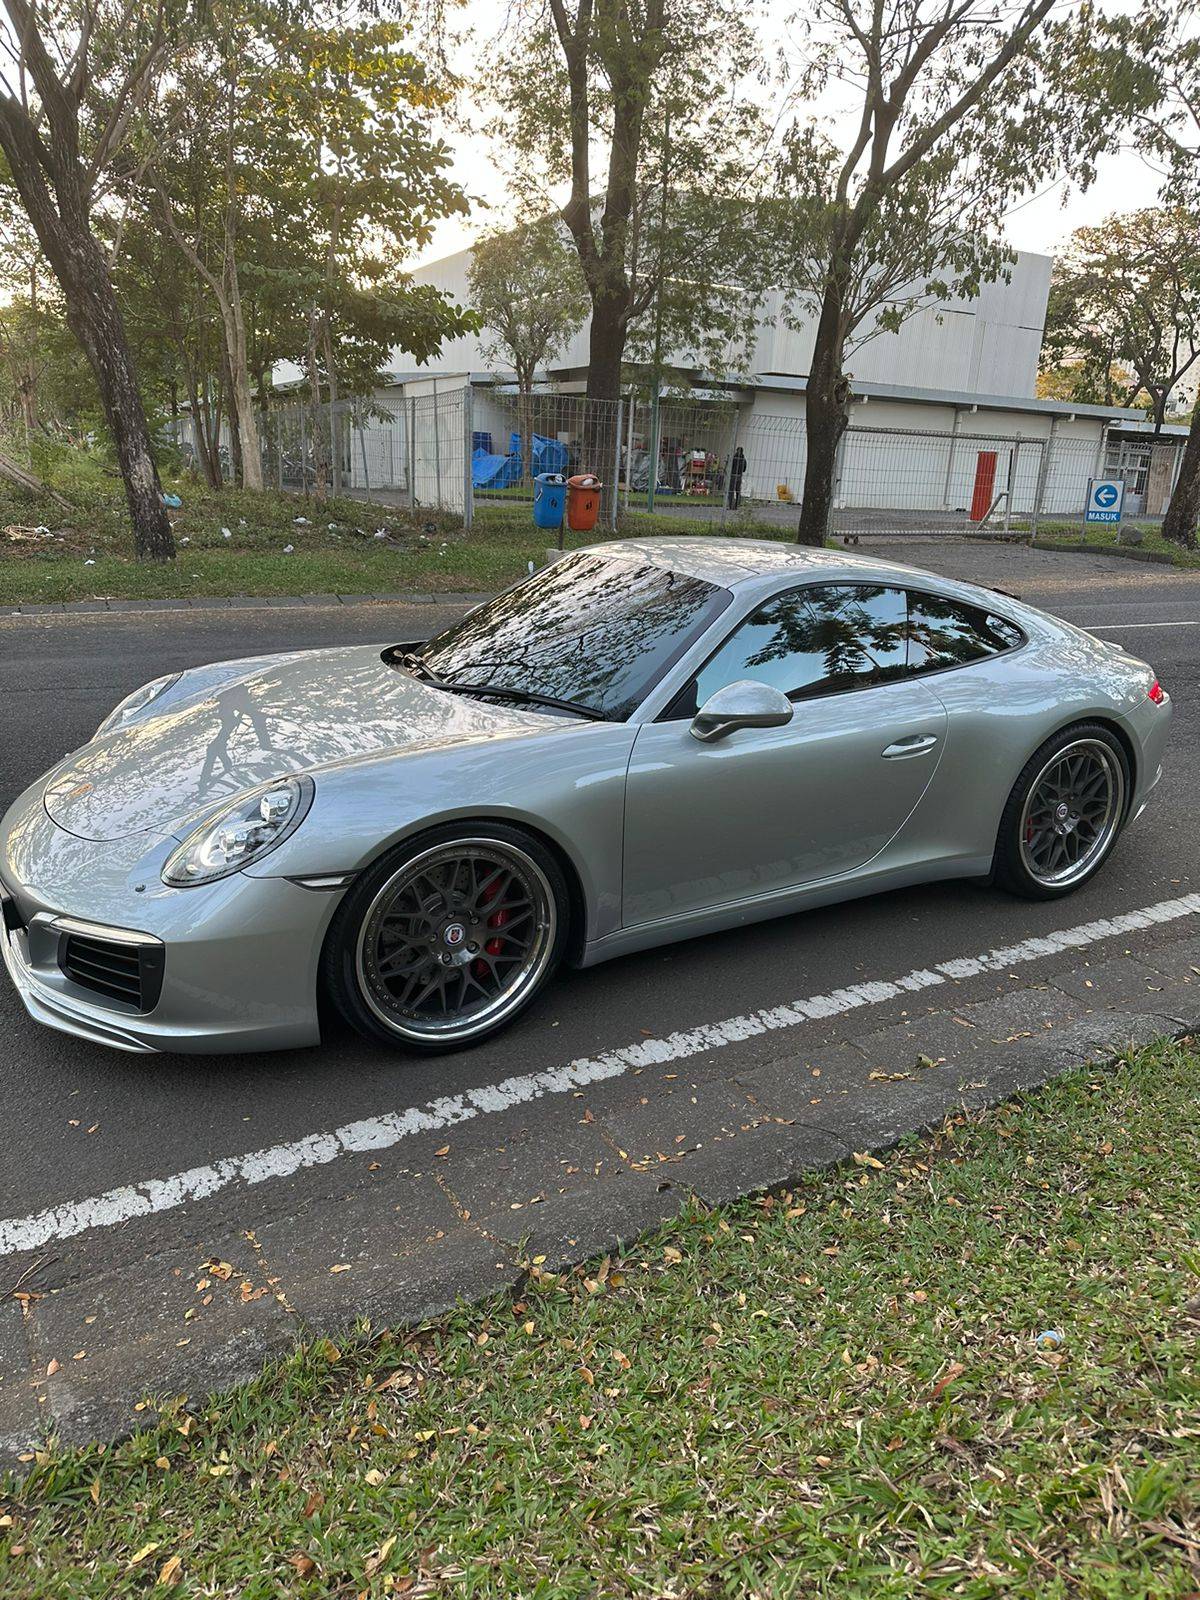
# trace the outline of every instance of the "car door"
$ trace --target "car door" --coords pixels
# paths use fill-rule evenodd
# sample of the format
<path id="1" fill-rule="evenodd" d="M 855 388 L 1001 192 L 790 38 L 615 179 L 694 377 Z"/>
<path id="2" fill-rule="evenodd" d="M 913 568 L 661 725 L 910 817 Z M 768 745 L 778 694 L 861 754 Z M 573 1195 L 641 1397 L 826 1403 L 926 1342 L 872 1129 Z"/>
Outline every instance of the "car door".
<path id="1" fill-rule="evenodd" d="M 947 717 L 940 700 L 907 670 L 907 601 L 903 590 L 877 585 L 829 584 L 794 588 L 767 600 L 737 626 L 657 721 L 639 728 L 627 776 L 622 918 L 627 926 L 750 899 L 854 871 L 878 855 L 903 827 L 930 783 L 944 745 Z M 783 727 L 739 730 L 712 744 L 700 743 L 689 731 L 694 712 L 717 688 L 748 677 L 777 687 L 794 702 L 793 720 Z"/>

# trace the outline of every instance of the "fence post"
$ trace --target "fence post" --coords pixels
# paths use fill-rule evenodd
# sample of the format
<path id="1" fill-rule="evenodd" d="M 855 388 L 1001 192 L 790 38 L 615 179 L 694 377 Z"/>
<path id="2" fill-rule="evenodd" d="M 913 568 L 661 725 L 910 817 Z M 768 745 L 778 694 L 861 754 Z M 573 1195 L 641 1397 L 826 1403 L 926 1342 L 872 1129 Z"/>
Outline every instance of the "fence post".
<path id="1" fill-rule="evenodd" d="M 617 532 L 621 444 L 624 415 L 624 395 L 618 395 L 614 432 L 613 465 L 609 520 L 610 528 L 613 533 Z"/>
<path id="2" fill-rule="evenodd" d="M 435 500 L 438 511 L 444 509 L 441 470 L 440 430 L 441 406 L 435 378 L 433 388 L 432 404 L 433 422 L 435 484 Z"/>
<path id="3" fill-rule="evenodd" d="M 627 515 L 630 505 L 634 429 L 635 415 L 637 407 L 636 388 L 631 384 L 629 399 L 629 406 L 626 445 L 626 469 L 624 503 Z"/>
<path id="4" fill-rule="evenodd" d="M 1031 513 L 1030 525 L 1031 529 L 1031 542 L 1036 542 L 1040 518 L 1045 496 L 1060 417 L 1056 415 L 1051 418 L 1048 439 L 1043 443 L 1035 486 L 1034 501 Z"/>
<path id="5" fill-rule="evenodd" d="M 415 395 L 409 400 L 408 457 L 408 481 L 410 509 L 415 509 L 417 504 L 415 479 L 416 465 L 416 423 L 417 401 Z"/>
<path id="6" fill-rule="evenodd" d="M 463 488 L 464 495 L 463 510 L 464 529 L 470 530 L 473 524 L 473 391 L 468 377 L 462 391 L 463 401 Z"/>
<path id="7" fill-rule="evenodd" d="M 300 452 L 300 488 L 302 494 L 307 495 L 307 433 L 305 419 L 307 406 L 303 402 L 298 406 L 299 418 Z"/>
<path id="8" fill-rule="evenodd" d="M 371 497 L 371 486 L 369 465 L 366 445 L 365 430 L 363 423 L 360 402 L 355 401 L 354 424 L 358 437 L 363 470 L 364 488 L 367 499 Z"/>
<path id="9" fill-rule="evenodd" d="M 1003 529 L 1006 536 L 1010 532 L 1014 493 L 1016 485 L 1022 436 L 1018 433 L 1010 452 L 1007 484 L 1005 498 L 1005 509 Z"/>

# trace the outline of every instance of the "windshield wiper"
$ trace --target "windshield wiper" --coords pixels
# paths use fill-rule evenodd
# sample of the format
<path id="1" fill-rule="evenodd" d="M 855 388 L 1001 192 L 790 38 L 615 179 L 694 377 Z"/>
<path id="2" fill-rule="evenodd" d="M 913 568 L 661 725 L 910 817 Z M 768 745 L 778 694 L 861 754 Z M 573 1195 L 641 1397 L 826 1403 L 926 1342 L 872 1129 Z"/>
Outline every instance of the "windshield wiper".
<path id="1" fill-rule="evenodd" d="M 452 692 L 474 696 L 510 699 L 523 704 L 538 705 L 559 709 L 596 720 L 609 721 L 614 720 L 609 714 L 597 708 L 575 701 L 558 698 L 547 694 L 494 684 L 476 684 L 457 681 L 438 680 L 436 687 Z"/>
<path id="2" fill-rule="evenodd" d="M 437 688 L 447 688 L 447 683 L 430 668 L 419 655 L 412 652 L 407 652 L 390 658 L 393 664 L 399 664 L 415 676 Z"/>
<path id="3" fill-rule="evenodd" d="M 539 705 L 559 709 L 596 720 L 614 720 L 608 713 L 585 704 L 523 689 L 506 687 L 496 684 L 480 684 L 444 679 L 434 672 L 421 657 L 410 651 L 392 659 L 423 681 L 440 690 L 473 696 L 511 699 L 524 704 Z"/>

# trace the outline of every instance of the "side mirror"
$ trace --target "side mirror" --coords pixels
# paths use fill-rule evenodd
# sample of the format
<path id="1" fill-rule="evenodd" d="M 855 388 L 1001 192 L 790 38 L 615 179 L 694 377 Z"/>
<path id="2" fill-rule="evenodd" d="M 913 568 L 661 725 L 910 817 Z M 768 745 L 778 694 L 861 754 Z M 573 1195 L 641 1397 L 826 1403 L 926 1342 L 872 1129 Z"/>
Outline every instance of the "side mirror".
<path id="1" fill-rule="evenodd" d="M 794 707 L 791 701 L 779 690 L 755 680 L 738 680 L 714 692 L 699 710 L 692 722 L 690 730 L 693 736 L 703 742 L 714 742 L 739 729 L 781 727 L 792 721 Z"/>

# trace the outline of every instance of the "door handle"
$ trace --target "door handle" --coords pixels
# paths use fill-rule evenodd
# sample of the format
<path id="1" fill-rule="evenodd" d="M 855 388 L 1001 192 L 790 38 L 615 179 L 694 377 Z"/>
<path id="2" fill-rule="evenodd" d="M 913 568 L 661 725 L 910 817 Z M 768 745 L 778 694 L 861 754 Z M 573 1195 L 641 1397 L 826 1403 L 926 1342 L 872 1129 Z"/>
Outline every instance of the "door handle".
<path id="1" fill-rule="evenodd" d="M 939 742 L 936 735 L 913 735 L 892 743 L 881 752 L 884 759 L 893 759 L 911 757 L 928 753 Z"/>

